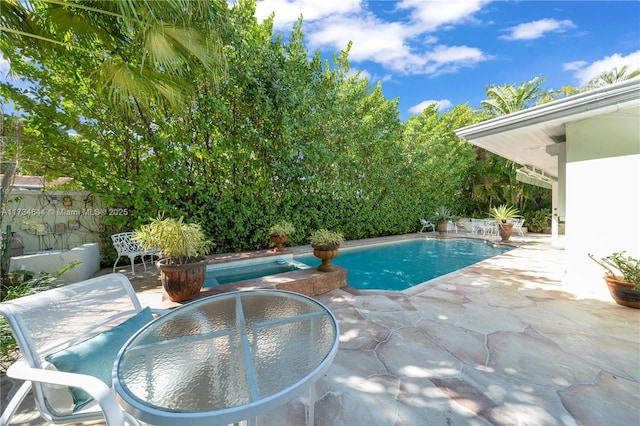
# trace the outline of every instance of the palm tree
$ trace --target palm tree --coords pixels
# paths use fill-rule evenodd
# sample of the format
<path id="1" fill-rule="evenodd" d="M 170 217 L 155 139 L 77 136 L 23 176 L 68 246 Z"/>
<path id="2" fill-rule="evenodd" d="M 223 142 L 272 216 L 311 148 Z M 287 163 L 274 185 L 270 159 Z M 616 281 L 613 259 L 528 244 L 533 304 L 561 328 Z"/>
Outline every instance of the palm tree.
<path id="1" fill-rule="evenodd" d="M 142 1 L 130 0 L 102 1 L 98 0 L 0 0 L 0 33 L 0 49 L 9 59 L 14 55 L 22 55 L 26 46 L 30 52 L 38 52 L 42 56 L 32 58 L 37 64 L 47 55 L 63 55 L 69 49 L 86 53 L 101 66 L 95 77 L 96 88 L 105 87 L 109 96 L 115 101 L 124 105 L 130 99 L 168 102 L 174 105 L 180 104 L 193 82 L 191 75 L 195 69 L 201 69 L 215 85 L 224 78 L 226 68 L 219 31 L 226 23 L 227 4 L 222 0 L 201 1 L 183 0 Z"/>
<path id="2" fill-rule="evenodd" d="M 616 67 L 609 71 L 602 72 L 595 77 L 590 80 L 584 87 L 583 85 L 582 91 L 592 90 L 593 89 L 606 86 L 614 83 L 619 82 L 633 78 L 640 75 L 640 69 L 637 69 L 627 74 L 628 68 L 626 64 L 619 69 Z"/>
<path id="3" fill-rule="evenodd" d="M 505 84 L 501 86 L 492 85 L 486 89 L 487 99 L 481 101 L 481 105 L 491 114 L 495 116 L 504 115 L 518 111 L 527 107 L 536 102 L 545 92 L 541 90 L 540 86 L 546 80 L 537 77 L 526 83 L 521 83 L 517 88 L 513 85 Z"/>

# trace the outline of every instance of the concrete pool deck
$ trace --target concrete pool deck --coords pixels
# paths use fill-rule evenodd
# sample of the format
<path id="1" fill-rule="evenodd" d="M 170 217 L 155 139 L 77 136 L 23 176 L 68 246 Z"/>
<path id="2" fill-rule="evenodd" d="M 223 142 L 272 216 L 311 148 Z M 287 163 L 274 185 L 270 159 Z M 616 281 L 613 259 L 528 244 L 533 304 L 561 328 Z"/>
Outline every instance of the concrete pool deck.
<path id="1" fill-rule="evenodd" d="M 333 364 L 315 386 L 315 425 L 491 425 L 514 424 L 541 425 L 640 425 L 640 311 L 616 305 L 609 297 L 599 277 L 581 287 L 563 286 L 564 250 L 551 247 L 549 236 L 511 237 L 519 248 L 401 292 L 359 291 L 346 287 L 315 297 L 335 313 L 340 325 L 340 348 Z M 306 397 L 301 397 L 258 419 L 261 425 L 304 425 Z M 163 295 L 152 267 L 149 272 L 131 279 L 143 303 L 160 308 Z M 26 401 L 12 425 L 47 425 L 34 411 L 32 401 Z"/>

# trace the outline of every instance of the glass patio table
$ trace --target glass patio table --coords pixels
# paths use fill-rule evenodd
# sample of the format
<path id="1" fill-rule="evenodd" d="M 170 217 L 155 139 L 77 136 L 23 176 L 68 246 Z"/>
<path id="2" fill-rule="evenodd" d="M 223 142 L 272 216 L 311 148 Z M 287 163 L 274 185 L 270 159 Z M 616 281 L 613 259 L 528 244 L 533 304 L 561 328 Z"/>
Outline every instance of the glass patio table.
<path id="1" fill-rule="evenodd" d="M 143 422 L 155 425 L 174 425 L 179 424 L 200 425 L 227 424 L 254 418 L 287 402 L 309 389 L 311 393 L 308 412 L 308 424 L 313 424 L 313 384 L 329 367 L 337 352 L 339 331 L 335 317 L 323 304 L 301 294 L 279 290 L 252 290 L 227 293 L 198 300 L 184 305 L 153 321 L 136 333 L 122 348 L 114 365 L 113 374 L 114 391 L 124 409 Z"/>

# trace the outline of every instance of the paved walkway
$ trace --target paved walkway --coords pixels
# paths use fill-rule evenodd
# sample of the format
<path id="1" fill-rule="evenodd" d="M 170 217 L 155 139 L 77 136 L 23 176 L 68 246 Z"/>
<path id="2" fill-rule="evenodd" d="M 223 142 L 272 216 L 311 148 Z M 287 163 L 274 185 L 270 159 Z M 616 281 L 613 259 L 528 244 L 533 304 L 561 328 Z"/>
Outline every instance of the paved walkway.
<path id="1" fill-rule="evenodd" d="M 315 425 L 621 425 L 640 425 L 640 311 L 615 305 L 605 293 L 565 288 L 562 284 L 564 250 L 552 249 L 545 239 L 513 239 L 524 244 L 515 250 L 402 292 L 336 290 L 318 297 L 338 318 L 341 334 L 339 352 L 332 366 L 316 386 Z M 304 425 L 306 400 L 302 398 L 258 419 L 260 425 Z M 162 299 L 154 277 L 132 280 L 146 303 L 158 306 Z M 26 406 L 16 425 L 45 425 Z"/>

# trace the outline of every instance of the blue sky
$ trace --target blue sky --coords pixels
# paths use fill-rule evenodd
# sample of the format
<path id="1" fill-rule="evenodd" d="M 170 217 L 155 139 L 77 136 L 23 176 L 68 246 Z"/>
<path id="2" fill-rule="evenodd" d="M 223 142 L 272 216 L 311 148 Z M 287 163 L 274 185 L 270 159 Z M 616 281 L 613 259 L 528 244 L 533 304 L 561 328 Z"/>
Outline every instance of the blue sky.
<path id="1" fill-rule="evenodd" d="M 349 57 L 352 69 L 365 75 L 372 84 L 382 81 L 383 92 L 388 99 L 399 99 L 400 118 L 406 120 L 411 114 L 418 113 L 430 103 L 438 102 L 441 112 L 462 102 L 478 108 L 488 85 L 519 84 L 538 76 L 547 78 L 543 88 L 558 89 L 567 85 L 580 87 L 597 74 L 626 64 L 632 69 L 640 68 L 640 1 L 562 1 L 416 0 L 260 0 L 255 13 L 260 20 L 275 12 L 275 31 L 287 34 L 302 14 L 306 45 L 312 53 L 319 49 L 326 58 L 345 48 L 350 40 L 353 44 Z"/>

